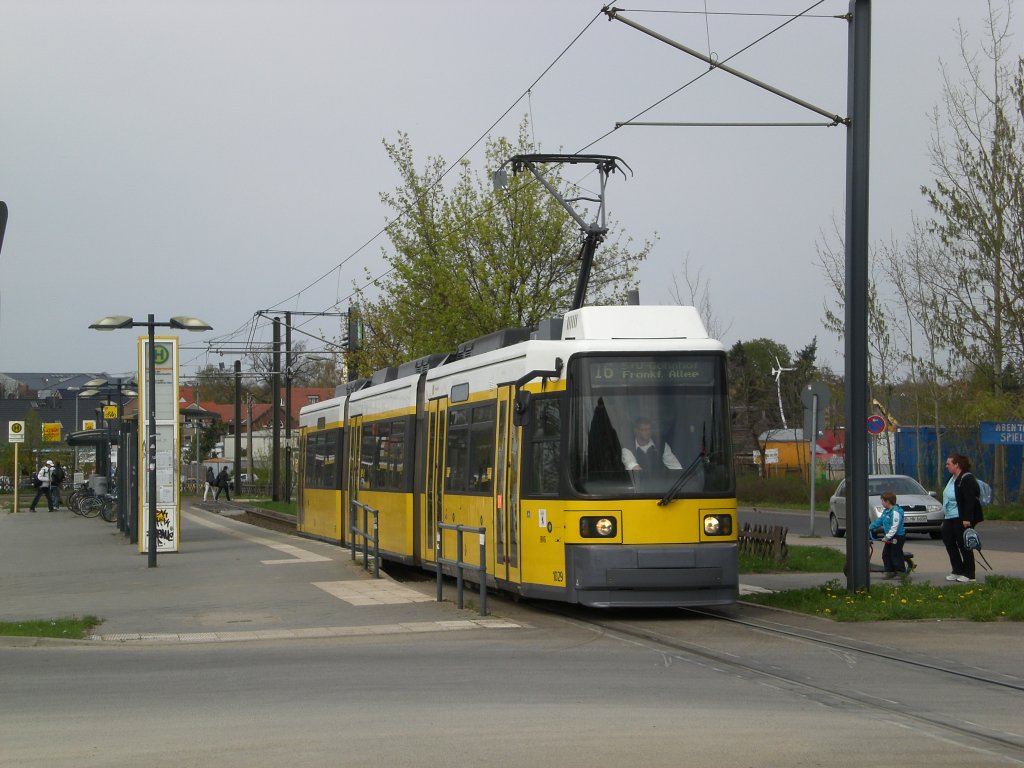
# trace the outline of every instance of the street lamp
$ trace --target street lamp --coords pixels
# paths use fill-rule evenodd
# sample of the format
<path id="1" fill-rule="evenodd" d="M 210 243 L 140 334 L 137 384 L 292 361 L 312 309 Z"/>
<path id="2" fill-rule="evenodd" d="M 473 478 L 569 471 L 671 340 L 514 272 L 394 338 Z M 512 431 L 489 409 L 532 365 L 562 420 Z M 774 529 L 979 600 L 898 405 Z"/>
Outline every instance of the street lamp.
<path id="1" fill-rule="evenodd" d="M 157 567 L 157 524 L 156 440 L 155 371 L 156 367 L 155 334 L 155 327 L 167 327 L 178 330 L 199 331 L 212 330 L 212 326 L 196 318 L 184 316 L 173 317 L 167 322 L 156 322 L 153 314 L 149 314 L 145 322 L 135 322 L 131 316 L 110 316 L 102 318 L 89 326 L 91 329 L 107 331 L 137 327 L 146 327 L 148 331 L 149 354 L 148 359 L 147 405 L 148 415 L 148 494 L 149 498 L 148 521 L 148 567 Z"/>

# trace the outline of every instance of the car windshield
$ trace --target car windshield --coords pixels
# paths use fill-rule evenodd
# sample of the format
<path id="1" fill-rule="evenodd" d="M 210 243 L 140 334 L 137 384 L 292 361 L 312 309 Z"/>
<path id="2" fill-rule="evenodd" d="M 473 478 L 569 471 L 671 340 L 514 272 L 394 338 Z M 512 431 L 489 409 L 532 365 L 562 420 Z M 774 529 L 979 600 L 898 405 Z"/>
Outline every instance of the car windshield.
<path id="1" fill-rule="evenodd" d="M 927 491 L 915 480 L 909 477 L 891 477 L 887 478 L 869 478 L 868 489 L 869 496 L 879 496 L 885 491 L 891 491 L 899 497 L 901 495 L 927 495 Z"/>

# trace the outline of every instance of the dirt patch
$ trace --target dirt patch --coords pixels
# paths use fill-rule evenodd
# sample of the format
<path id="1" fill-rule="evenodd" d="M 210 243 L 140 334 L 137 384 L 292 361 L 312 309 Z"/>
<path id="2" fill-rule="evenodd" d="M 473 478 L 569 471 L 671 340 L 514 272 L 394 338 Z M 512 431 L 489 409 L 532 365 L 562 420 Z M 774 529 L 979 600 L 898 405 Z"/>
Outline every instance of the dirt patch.
<path id="1" fill-rule="evenodd" d="M 259 527 L 277 532 L 296 535 L 296 527 L 294 523 L 276 520 L 248 512 L 242 512 L 235 514 L 222 514 L 222 516 L 227 517 Z"/>

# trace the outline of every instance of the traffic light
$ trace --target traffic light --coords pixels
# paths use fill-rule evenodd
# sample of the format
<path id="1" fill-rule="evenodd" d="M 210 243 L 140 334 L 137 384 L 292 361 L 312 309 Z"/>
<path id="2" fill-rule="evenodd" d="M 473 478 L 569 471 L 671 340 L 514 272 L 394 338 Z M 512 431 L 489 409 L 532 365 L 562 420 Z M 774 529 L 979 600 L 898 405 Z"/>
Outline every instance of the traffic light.
<path id="1" fill-rule="evenodd" d="M 346 347 L 349 352 L 354 352 L 361 348 L 363 337 L 363 329 L 362 322 L 356 309 L 350 308 L 348 315 L 348 331 L 346 341 Z"/>

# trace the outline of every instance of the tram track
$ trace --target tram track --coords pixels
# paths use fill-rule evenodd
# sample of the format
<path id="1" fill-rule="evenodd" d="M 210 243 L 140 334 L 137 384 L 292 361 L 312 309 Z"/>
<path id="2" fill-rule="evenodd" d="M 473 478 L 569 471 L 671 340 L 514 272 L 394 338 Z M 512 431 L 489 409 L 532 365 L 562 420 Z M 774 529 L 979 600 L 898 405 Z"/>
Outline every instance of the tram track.
<path id="1" fill-rule="evenodd" d="M 805 628 L 799 630 L 787 625 L 738 618 L 701 609 L 687 608 L 682 610 L 695 616 L 707 617 L 777 635 L 816 643 L 843 651 L 849 651 L 931 671 L 954 677 L 1005 688 L 1024 693 L 1024 679 L 974 667 L 969 671 L 938 664 L 905 654 L 901 655 L 898 649 L 829 633 L 819 632 Z"/>
<path id="2" fill-rule="evenodd" d="M 936 660 L 921 652 L 909 652 L 891 644 L 856 638 L 834 631 L 809 628 L 804 617 L 743 605 L 723 610 L 691 608 L 650 612 L 620 611 L 605 615 L 573 606 L 529 602 L 529 610 L 539 611 L 608 636 L 692 661 L 803 696 L 833 708 L 859 711 L 873 720 L 902 724 L 907 730 L 981 753 L 996 755 L 1012 764 L 1024 765 L 1024 733 L 965 720 L 955 707 L 945 710 L 930 701 L 931 711 L 918 711 L 886 695 L 873 694 L 864 683 L 856 686 L 842 685 L 838 677 L 814 677 L 807 665 L 768 663 L 760 654 L 726 649 L 719 639 L 687 639 L 686 633 L 707 622 L 792 643 L 821 649 L 839 656 L 847 668 L 857 667 L 859 658 L 900 670 L 896 677 L 909 671 L 946 678 L 960 695 L 966 688 L 981 696 L 992 694 L 1007 697 L 1006 712 L 1020 712 L 1024 687 L 1024 678 L 977 666 L 958 666 L 950 659 Z M 249 523 L 294 533 L 295 519 L 265 510 L 241 507 L 237 512 Z M 789 656 L 799 660 L 806 652 L 798 648 Z M 745 610 L 760 615 L 740 616 Z M 895 675 L 889 671 L 884 680 Z"/>
<path id="3" fill-rule="evenodd" d="M 1021 712 L 1024 678 L 978 667 L 959 667 L 926 658 L 924 654 L 907 652 L 895 647 L 776 620 L 734 616 L 725 611 L 687 608 L 675 613 L 683 622 L 673 621 L 672 611 L 636 618 L 621 615 L 605 618 L 567 606 L 543 606 L 544 610 L 573 623 L 621 640 L 646 645 L 657 651 L 670 653 L 804 696 L 829 706 L 845 709 L 855 708 L 871 718 L 899 723 L 909 730 L 983 753 L 993 753 L 1016 764 L 1024 765 L 1024 725 L 1012 731 L 965 719 L 955 702 L 975 699 L 1005 701 L 1005 712 Z M 863 658 L 879 665 L 873 674 L 885 682 L 921 672 L 928 676 L 921 690 L 936 688 L 935 675 L 949 679 L 950 701 L 925 701 L 923 710 L 907 706 L 907 700 L 915 700 L 912 690 L 898 691 L 903 701 L 894 700 L 891 687 L 879 695 L 868 690 L 869 685 L 843 685 L 840 673 L 830 677 L 802 660 L 808 658 L 807 646 L 840 655 L 848 668 L 857 667 Z M 771 638 L 779 642 L 800 644 L 792 650 L 788 666 L 754 653 L 727 648 L 719 633 L 711 641 L 702 633 L 698 640 L 686 637 L 709 621 Z M 748 648 L 750 639 L 733 636 L 735 648 Z M 785 658 L 787 650 L 776 648 L 773 654 Z M 971 712 L 976 719 L 986 720 L 980 713 Z"/>

